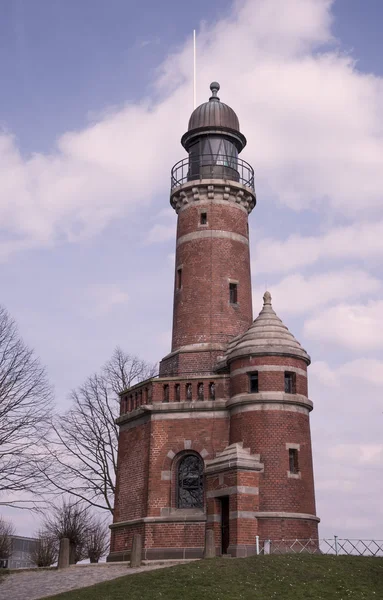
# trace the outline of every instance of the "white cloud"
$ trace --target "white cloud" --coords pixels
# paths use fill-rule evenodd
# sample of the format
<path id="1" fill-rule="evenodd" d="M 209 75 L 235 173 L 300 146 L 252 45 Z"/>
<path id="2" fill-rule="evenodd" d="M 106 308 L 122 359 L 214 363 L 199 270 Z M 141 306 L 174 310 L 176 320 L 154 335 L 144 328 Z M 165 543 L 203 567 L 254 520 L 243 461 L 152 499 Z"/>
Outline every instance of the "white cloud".
<path id="1" fill-rule="evenodd" d="M 383 531 L 381 527 L 383 515 L 381 496 L 383 492 L 383 480 L 381 476 L 381 468 L 383 457 L 383 448 L 381 430 L 383 406 L 382 398 L 383 384 L 381 376 L 383 361 L 362 358 L 332 367 L 327 362 L 314 362 L 309 368 L 309 381 L 310 397 L 314 402 L 314 410 L 311 417 L 311 423 L 313 439 L 314 467 L 318 513 L 322 520 L 320 528 L 320 537 L 327 537 L 335 534 L 348 538 L 383 539 Z"/>
<path id="2" fill-rule="evenodd" d="M 356 222 L 351 225 L 333 228 L 322 235 L 314 236 L 303 236 L 293 235 L 285 240 L 267 239 L 260 240 L 255 247 L 254 269 L 256 273 L 270 272 L 285 272 L 316 263 L 321 260 L 361 260 L 383 256 L 383 221 L 375 222 Z"/>
<path id="3" fill-rule="evenodd" d="M 120 285 L 112 283 L 107 283 L 105 284 L 95 284 L 89 287 L 85 294 L 86 303 L 82 307 L 86 315 L 92 318 L 106 315 L 115 308 L 119 306 L 124 305 L 128 302 L 129 296 L 128 294 Z"/>
<path id="4" fill-rule="evenodd" d="M 276 309 L 285 313 L 299 313 L 306 312 L 333 302 L 350 298 L 358 298 L 379 291 L 383 286 L 381 281 L 358 269 L 344 269 L 305 277 L 299 274 L 290 275 L 275 285 L 269 286 L 272 295 L 273 303 Z M 262 295 L 264 288 L 259 286 L 254 292 L 254 298 L 258 300 Z"/>
<path id="5" fill-rule="evenodd" d="M 175 241 L 176 228 L 176 224 L 174 219 L 173 222 L 165 225 L 161 224 L 157 224 L 153 226 L 150 230 L 147 235 L 146 242 L 148 244 L 158 243 L 167 241 L 171 240 Z"/>
<path id="6" fill-rule="evenodd" d="M 383 301 L 372 301 L 365 305 L 361 304 L 347 305 L 349 304 L 341 304 L 323 311 L 308 319 L 304 325 L 304 332 L 309 338 L 336 344 L 358 352 L 363 351 L 374 350 L 383 348 Z"/>
<path id="7" fill-rule="evenodd" d="M 363 211 L 363 215 L 380 208 L 383 194 L 382 79 L 359 72 L 351 58 L 328 48 L 331 41 L 331 0 L 249 0 L 233 4 L 232 15 L 210 26 L 203 26 L 199 35 L 199 78 L 199 101 L 208 98 L 208 84 L 213 79 L 221 80 L 223 100 L 235 107 L 240 117 L 241 125 L 249 140 L 247 158 L 255 165 L 260 189 L 271 190 L 281 201 L 294 208 L 329 207 L 349 217 Z M 191 106 L 191 40 L 179 51 L 170 56 L 158 70 L 158 77 L 153 86 L 157 96 L 112 112 L 80 131 L 59 135 L 56 150 L 50 154 L 35 154 L 25 159 L 18 149 L 16 140 L 7 134 L 0 134 L 0 219 L 7 234 L 0 252 L 3 256 L 28 245 L 46 245 L 65 240 L 73 241 L 98 233 L 112 220 L 129 213 L 144 202 L 149 202 L 167 189 L 169 166 L 184 154 L 177 141 L 186 128 Z M 232 48 L 240 48 L 241 61 L 237 54 Z"/>

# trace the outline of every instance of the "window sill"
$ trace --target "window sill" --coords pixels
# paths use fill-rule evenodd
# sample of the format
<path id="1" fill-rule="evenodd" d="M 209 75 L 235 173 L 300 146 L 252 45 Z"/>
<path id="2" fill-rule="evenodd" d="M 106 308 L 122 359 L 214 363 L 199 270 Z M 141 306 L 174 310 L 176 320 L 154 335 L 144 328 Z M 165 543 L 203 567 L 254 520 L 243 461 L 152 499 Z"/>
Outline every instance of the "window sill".
<path id="1" fill-rule="evenodd" d="M 301 474 L 300 470 L 298 473 L 293 473 L 289 471 L 287 471 L 287 477 L 291 479 L 301 479 Z"/>

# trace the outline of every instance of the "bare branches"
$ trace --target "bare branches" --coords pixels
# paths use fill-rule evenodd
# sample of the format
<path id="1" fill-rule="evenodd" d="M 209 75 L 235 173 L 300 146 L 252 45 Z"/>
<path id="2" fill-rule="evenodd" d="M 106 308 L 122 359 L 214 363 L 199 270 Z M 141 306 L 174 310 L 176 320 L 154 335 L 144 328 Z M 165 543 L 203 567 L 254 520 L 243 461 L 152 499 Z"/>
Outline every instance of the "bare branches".
<path id="1" fill-rule="evenodd" d="M 45 371 L 38 360 L 34 355 L 33 351 L 27 348 L 19 336 L 15 323 L 4 308 L 0 307 L 0 493 L 5 492 L 11 493 L 28 491 L 32 489 L 37 474 L 34 457 L 39 442 L 46 433 L 51 410 L 52 394 L 52 389 L 48 382 Z"/>
<path id="2" fill-rule="evenodd" d="M 112 357 L 102 369 L 100 373 L 90 376 L 83 385 L 71 392 L 72 408 L 63 415 L 55 418 L 51 424 L 51 434 L 45 445 L 45 459 L 36 463 L 50 491 L 54 493 L 67 493 L 95 508 L 101 508 L 113 513 L 117 459 L 118 428 L 114 422 L 119 414 L 119 400 L 118 393 L 128 387 L 155 374 L 155 367 L 117 348 Z"/>
<path id="3" fill-rule="evenodd" d="M 105 522 L 100 519 L 93 519 L 91 527 L 89 528 L 85 546 L 87 555 L 91 563 L 98 563 L 101 557 L 105 556 L 109 547 L 109 536 L 110 534 L 109 529 Z"/>
<path id="4" fill-rule="evenodd" d="M 58 543 L 56 539 L 42 530 L 39 530 L 36 535 L 37 540 L 35 545 L 33 549 L 31 550 L 30 555 L 31 562 L 32 562 L 38 567 L 49 567 L 55 563 L 58 557 Z"/>
<path id="5" fill-rule="evenodd" d="M 0 559 L 7 559 L 11 556 L 12 552 L 12 536 L 15 535 L 15 529 L 12 523 L 5 521 L 0 515 Z"/>
<path id="6" fill-rule="evenodd" d="M 92 520 L 88 513 L 88 507 L 78 504 L 63 501 L 62 505 L 54 507 L 51 513 L 45 518 L 43 526 L 43 536 L 50 539 L 58 541 L 63 538 L 68 538 L 70 542 L 70 563 L 74 564 L 87 557 L 85 547 L 88 533 L 92 526 Z"/>

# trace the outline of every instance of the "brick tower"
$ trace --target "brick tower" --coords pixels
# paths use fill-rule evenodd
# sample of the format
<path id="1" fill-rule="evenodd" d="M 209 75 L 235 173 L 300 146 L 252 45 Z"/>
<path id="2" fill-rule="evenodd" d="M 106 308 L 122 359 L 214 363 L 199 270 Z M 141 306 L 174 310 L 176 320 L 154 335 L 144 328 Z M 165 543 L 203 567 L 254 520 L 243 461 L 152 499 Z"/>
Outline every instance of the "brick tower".
<path id="1" fill-rule="evenodd" d="M 263 309 L 253 323 L 249 245 L 248 216 L 256 204 L 253 169 L 238 156 L 246 144 L 235 112 L 218 99 L 219 83 L 210 85 L 212 94 L 209 100 L 194 110 L 181 143 L 189 155 L 172 168 L 170 203 L 178 215 L 177 232 L 172 345 L 171 352 L 161 361 L 159 375 L 121 392 L 120 430 L 114 519 L 109 560 L 129 559 L 133 533 L 142 533 L 144 557 L 148 559 L 202 557 L 206 527 L 214 530 L 217 553 L 244 556 L 255 553 L 255 540 L 316 539 L 319 520 L 316 516 L 309 417 L 312 406 L 307 390 L 307 368 L 311 358 L 274 312 L 269 292 L 265 292 Z"/>

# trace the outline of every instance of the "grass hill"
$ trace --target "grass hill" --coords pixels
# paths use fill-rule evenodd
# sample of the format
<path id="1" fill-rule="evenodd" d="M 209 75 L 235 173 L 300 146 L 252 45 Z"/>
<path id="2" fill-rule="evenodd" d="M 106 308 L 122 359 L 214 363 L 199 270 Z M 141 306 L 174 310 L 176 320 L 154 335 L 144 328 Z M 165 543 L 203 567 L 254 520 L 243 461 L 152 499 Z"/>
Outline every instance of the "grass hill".
<path id="1" fill-rule="evenodd" d="M 251 557 L 246 559 L 221 559 L 203 560 L 170 568 L 127 576 L 79 590 L 53 596 L 48 600 L 122 600 L 314 600 L 383 600 L 383 558 L 372 558 L 345 556 L 296 555 Z"/>

